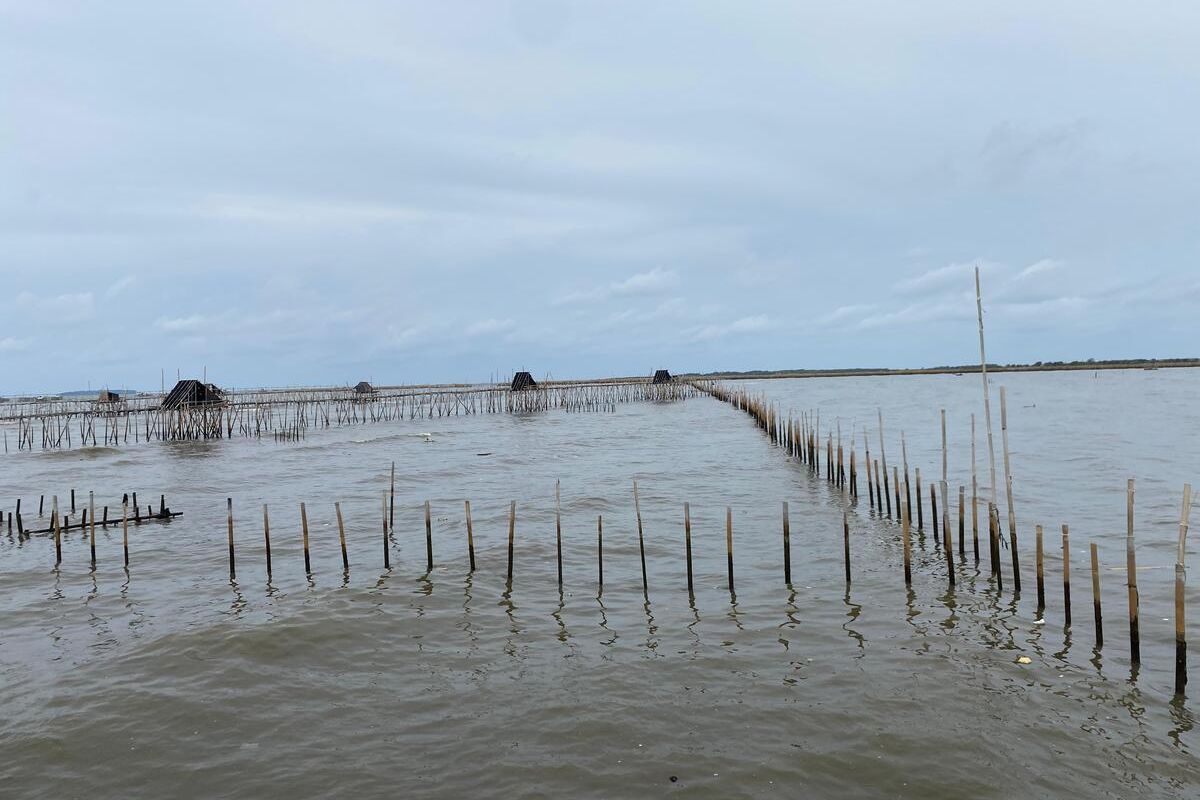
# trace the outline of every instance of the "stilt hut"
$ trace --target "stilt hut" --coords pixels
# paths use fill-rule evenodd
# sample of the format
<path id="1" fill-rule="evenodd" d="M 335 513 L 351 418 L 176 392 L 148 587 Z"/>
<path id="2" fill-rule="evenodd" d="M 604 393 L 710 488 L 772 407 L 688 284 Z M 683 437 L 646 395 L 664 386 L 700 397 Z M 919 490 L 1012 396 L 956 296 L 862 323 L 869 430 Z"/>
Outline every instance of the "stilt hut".
<path id="1" fill-rule="evenodd" d="M 120 402 L 120 397 L 119 393 L 113 392 L 106 388 L 100 391 L 97 400 L 98 403 L 116 403 Z"/>
<path id="2" fill-rule="evenodd" d="M 218 405 L 224 402 L 224 396 L 221 390 L 212 384 L 193 379 L 180 380 L 162 401 L 161 408 L 165 410 L 172 410 L 189 407 L 212 405 Z"/>
<path id="3" fill-rule="evenodd" d="M 519 371 L 514 376 L 511 386 L 511 391 L 521 391 L 536 388 L 537 384 L 530 373 L 527 371 Z"/>
<path id="4" fill-rule="evenodd" d="M 375 393 L 375 388 L 368 381 L 361 381 L 354 386 L 354 391 L 358 396 L 367 395 L 371 395 Z"/>
<path id="5" fill-rule="evenodd" d="M 672 382 L 672 377 L 668 370 L 664 369 L 657 369 L 652 379 L 652 384 L 666 384 Z"/>

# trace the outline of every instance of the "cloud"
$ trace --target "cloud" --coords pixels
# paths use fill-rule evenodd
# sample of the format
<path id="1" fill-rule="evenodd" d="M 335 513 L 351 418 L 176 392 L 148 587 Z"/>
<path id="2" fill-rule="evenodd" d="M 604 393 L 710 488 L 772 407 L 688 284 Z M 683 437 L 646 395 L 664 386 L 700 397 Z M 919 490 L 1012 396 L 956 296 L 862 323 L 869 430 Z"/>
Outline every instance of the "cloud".
<path id="1" fill-rule="evenodd" d="M 850 317 L 866 313 L 875 309 L 876 304 L 852 304 L 841 306 L 818 320 L 818 324 L 825 324 L 835 322 Z"/>
<path id="2" fill-rule="evenodd" d="M 1052 259 L 1042 259 L 1027 267 L 1017 274 L 1015 280 L 1020 281 L 1037 274 L 1055 270 L 1063 266 L 1063 262 Z"/>
<path id="3" fill-rule="evenodd" d="M 130 287 L 136 283 L 136 277 L 133 275 L 126 275 L 113 283 L 105 290 L 104 295 L 106 299 L 113 299 Z"/>
<path id="4" fill-rule="evenodd" d="M 721 325 L 709 325 L 700 328 L 693 333 L 692 339 L 703 341 L 722 339 L 730 336 L 757 332 L 767 329 L 771 324 L 767 315 L 761 314 L 739 318 L 730 323 Z"/>
<path id="5" fill-rule="evenodd" d="M 656 267 L 648 271 L 633 275 L 626 279 L 614 284 L 611 288 L 612 293 L 617 295 L 650 294 L 663 291 L 676 286 L 679 282 L 678 274 L 674 271 Z"/>
<path id="6" fill-rule="evenodd" d="M 207 316 L 200 314 L 194 314 L 184 317 L 160 317 L 154 321 L 155 327 L 164 332 L 171 333 L 188 334 L 197 333 L 209 327 L 210 321 Z"/>
<path id="7" fill-rule="evenodd" d="M 647 295 L 664 292 L 678 285 L 680 277 L 676 271 L 655 267 L 647 271 L 632 275 L 624 279 L 605 286 L 573 291 L 564 294 L 550 301 L 554 306 L 602 302 L 616 296 Z"/>
<path id="8" fill-rule="evenodd" d="M 27 350 L 32 342 L 32 338 L 19 338 L 11 337 L 0 338 L 0 352 L 18 352 Z"/>
<path id="9" fill-rule="evenodd" d="M 500 319 L 488 318 L 468 325 L 463 334 L 468 337 L 473 337 L 503 333 L 512 330 L 515 326 L 514 320 L 510 319 Z"/>
<path id="10" fill-rule="evenodd" d="M 50 296 L 41 296 L 23 290 L 16 297 L 16 307 L 46 324 L 57 324 L 79 322 L 92 319 L 95 314 L 95 301 L 92 292 L 69 293 Z"/>

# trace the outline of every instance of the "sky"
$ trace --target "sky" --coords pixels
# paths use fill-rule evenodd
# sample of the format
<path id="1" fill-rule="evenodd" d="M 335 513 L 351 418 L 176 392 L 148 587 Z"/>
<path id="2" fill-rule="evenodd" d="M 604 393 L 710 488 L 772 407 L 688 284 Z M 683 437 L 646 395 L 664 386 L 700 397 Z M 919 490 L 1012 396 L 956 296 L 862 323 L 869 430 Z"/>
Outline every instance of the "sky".
<path id="1" fill-rule="evenodd" d="M 1196 224 L 1200 195 L 1200 3 L 656 2 L 529 0 L 474 2 L 0 2 L 0 394 L 118 386 L 153 389 L 179 372 L 234 387 L 487 380 L 520 369 L 558 378 L 740 369 L 924 366 L 978 361 L 972 268 L 981 266 L 990 361 L 1200 356 L 1200 247 Z"/>

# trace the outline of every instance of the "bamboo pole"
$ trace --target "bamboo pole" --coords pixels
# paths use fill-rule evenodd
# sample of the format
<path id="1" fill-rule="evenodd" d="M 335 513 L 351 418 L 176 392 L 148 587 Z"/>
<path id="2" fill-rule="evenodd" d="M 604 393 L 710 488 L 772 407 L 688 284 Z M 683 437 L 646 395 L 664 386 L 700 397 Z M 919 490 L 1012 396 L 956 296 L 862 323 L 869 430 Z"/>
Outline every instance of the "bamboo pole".
<path id="1" fill-rule="evenodd" d="M 965 487 L 959 484 L 958 491 L 959 502 L 958 525 L 958 536 L 960 561 L 965 558 Z"/>
<path id="2" fill-rule="evenodd" d="M 849 531 L 848 514 L 844 511 L 843 516 L 843 531 L 844 553 L 844 563 L 845 579 L 848 586 L 851 582 L 850 542 Z"/>
<path id="3" fill-rule="evenodd" d="M 977 475 L 975 415 L 971 414 L 971 460 L 972 518 L 973 548 L 975 562 L 978 564 L 980 555 L 979 551 L 978 500 Z"/>
<path id="4" fill-rule="evenodd" d="M 263 505 L 263 525 L 266 567 L 268 582 L 272 575 L 272 564 L 268 507 L 265 502 Z"/>
<path id="5" fill-rule="evenodd" d="M 904 477 L 905 503 L 911 521 L 912 515 L 912 500 L 911 485 L 909 481 L 909 466 L 907 461 L 906 448 L 906 442 L 904 431 L 901 429 L 902 462 Z M 921 513 L 920 502 L 920 488 L 918 484 L 918 530 L 922 529 L 920 517 Z"/>
<path id="6" fill-rule="evenodd" d="M 785 585 L 791 585 L 790 533 L 790 523 L 788 505 L 787 501 L 783 501 L 782 508 L 783 548 Z"/>
<path id="7" fill-rule="evenodd" d="M 906 586 L 911 586 L 911 559 L 910 520 L 906 510 L 900 509 L 901 513 L 902 531 L 903 552 L 904 574 Z"/>
<path id="8" fill-rule="evenodd" d="M 1064 600 L 1064 624 L 1069 627 L 1071 623 L 1071 603 L 1070 570 L 1069 531 L 1068 525 L 1064 523 L 1062 527 L 1063 574 Z"/>
<path id="9" fill-rule="evenodd" d="M 942 461 L 942 482 L 948 481 L 947 427 L 946 422 L 946 411 L 943 407 L 940 411 L 941 425 Z"/>
<path id="10" fill-rule="evenodd" d="M 1035 562 L 1036 578 L 1037 600 L 1037 613 L 1040 616 L 1045 607 L 1044 566 L 1043 529 L 1042 525 L 1039 524 L 1035 526 Z"/>
<path id="11" fill-rule="evenodd" d="M 474 572 L 476 568 L 475 557 L 475 552 L 473 540 L 473 527 L 470 503 L 469 499 L 464 501 L 469 556 L 469 571 Z M 561 580 L 561 556 L 560 558 L 560 582 Z"/>
<path id="12" fill-rule="evenodd" d="M 94 571 L 96 564 L 96 532 L 95 515 L 94 492 L 89 490 L 89 507 L 88 512 L 90 523 L 89 535 L 90 543 L 91 565 Z"/>
<path id="13" fill-rule="evenodd" d="M 388 517 L 388 525 L 389 529 L 394 530 L 395 491 L 395 462 L 392 460 L 391 465 L 390 492 L 390 507 Z"/>
<path id="14" fill-rule="evenodd" d="M 302 526 L 302 533 L 303 551 L 305 566 L 305 574 L 312 576 L 309 547 L 309 534 L 305 503 L 301 501 L 300 507 Z"/>
<path id="15" fill-rule="evenodd" d="M 556 552 L 558 584 L 561 591 L 563 583 L 562 554 L 562 537 L 561 514 L 560 491 L 560 481 L 556 479 L 555 492 L 555 500 L 556 506 L 555 511 L 556 533 Z M 471 548 L 472 558 L 472 570 L 474 570 L 473 544 Z M 468 522 L 468 537 L 470 540 L 470 525 Z M 469 501 L 468 503 L 468 519 L 469 517 Z"/>
<path id="16" fill-rule="evenodd" d="M 508 547 L 507 570 L 507 585 L 511 590 L 513 570 L 513 563 L 515 532 L 515 514 L 516 502 L 515 500 L 510 503 L 510 512 L 508 530 Z"/>
<path id="17" fill-rule="evenodd" d="M 1102 611 L 1101 604 L 1100 577 L 1097 546 L 1093 541 L 1090 545 L 1090 551 L 1093 601 L 1096 647 L 1100 649 L 1103 645 Z"/>
<path id="18" fill-rule="evenodd" d="M 916 466 L 915 471 L 916 492 L 918 501 L 917 506 L 917 531 L 924 531 L 923 520 L 922 491 L 921 486 L 921 477 L 920 468 Z M 905 478 L 907 479 L 907 468 Z M 909 504 L 911 507 L 911 500 Z"/>
<path id="19" fill-rule="evenodd" d="M 344 525 L 343 517 L 339 502 L 335 502 L 335 509 L 339 535 L 339 541 L 343 563 L 344 571 L 349 573 L 349 564 Z"/>
<path id="20" fill-rule="evenodd" d="M 388 537 L 389 528 L 388 521 L 388 494 L 386 490 L 382 494 L 382 518 L 383 540 L 383 561 L 385 569 L 390 569 L 390 547 Z"/>
<path id="21" fill-rule="evenodd" d="M 1006 493 L 1007 518 L 1009 530 L 1010 544 L 1014 581 L 1014 592 L 1020 593 L 1021 586 L 1016 525 L 1012 487 L 1012 479 L 1008 441 L 1008 431 L 1005 387 L 1001 386 L 999 391 L 1001 407 L 1001 424 Z"/>
<path id="22" fill-rule="evenodd" d="M 427 573 L 433 572 L 433 554 L 432 539 L 431 512 L 430 501 L 426 500 L 424 508 L 427 551 Z"/>
<path id="23" fill-rule="evenodd" d="M 931 482 L 930 487 L 931 521 L 932 532 L 935 542 L 939 541 L 939 523 L 937 493 L 937 486 Z M 943 510 L 945 505 L 943 501 Z"/>
<path id="24" fill-rule="evenodd" d="M 1134 664 L 1140 663 L 1139 602 L 1136 569 L 1136 559 L 1134 543 L 1134 481 L 1131 477 L 1127 482 L 1127 535 L 1126 539 L 1127 573 L 1131 659 Z"/>
<path id="25" fill-rule="evenodd" d="M 56 557 L 56 568 L 62 562 L 61 542 L 61 532 L 60 519 L 58 511 L 58 502 L 57 495 L 52 495 L 52 513 L 54 529 L 54 534 Z"/>
<path id="26" fill-rule="evenodd" d="M 880 451 L 883 473 L 883 492 L 886 499 L 888 517 L 891 518 L 892 514 L 892 498 L 890 489 L 888 483 L 888 477 L 885 446 L 884 440 L 883 421 L 881 409 L 877 409 L 879 425 L 879 431 Z"/>
<path id="27" fill-rule="evenodd" d="M 228 550 L 230 573 L 231 581 L 235 576 L 235 560 L 234 537 L 234 526 L 232 506 L 232 498 L 227 498 L 227 521 L 228 543 Z"/>
<path id="28" fill-rule="evenodd" d="M 635 513 L 638 531 L 639 550 L 641 566 L 643 589 L 644 597 L 648 599 L 648 584 L 646 567 L 642 517 L 640 511 L 640 504 L 636 479 L 633 483 L 633 489 L 635 505 Z"/>
<path id="29" fill-rule="evenodd" d="M 901 516 L 901 486 L 898 469 L 894 464 L 893 466 L 893 482 L 895 494 L 895 498 L 896 512 L 897 516 Z M 905 486 L 905 491 L 907 494 L 907 486 Z"/>
<path id="30" fill-rule="evenodd" d="M 687 581 L 689 596 L 694 596 L 693 583 L 693 573 L 692 552 L 690 512 L 689 503 L 684 502 L 685 547 L 687 572 Z"/>
<path id="31" fill-rule="evenodd" d="M 952 589 L 956 585 L 955 567 L 951 534 L 949 528 L 948 495 L 948 486 L 944 479 L 940 484 L 942 499 L 942 525 L 943 547 L 947 561 L 949 580 L 949 584 Z"/>
<path id="32" fill-rule="evenodd" d="M 602 515 L 598 515 L 597 520 L 597 545 L 598 567 L 598 582 L 599 592 L 602 593 L 604 584 L 603 557 L 603 538 Z"/>
<path id="33" fill-rule="evenodd" d="M 975 277 L 981 363 L 981 373 L 983 388 L 985 417 L 987 433 L 991 482 L 991 503 L 998 503 L 995 459 L 992 428 L 992 420 L 990 412 L 990 391 L 987 376 L 987 363 L 985 351 L 985 343 L 981 294 L 980 273 L 978 266 L 975 266 Z"/>
<path id="34" fill-rule="evenodd" d="M 128 527 L 128 503 L 127 499 L 123 499 L 122 506 L 122 522 L 123 544 L 124 564 L 126 568 L 129 566 Z"/>
<path id="35" fill-rule="evenodd" d="M 726 523 L 727 563 L 728 586 L 731 596 L 735 594 L 734 584 L 733 557 L 733 541 L 732 518 L 731 507 L 727 506 L 726 513 Z"/>
<path id="36" fill-rule="evenodd" d="M 1180 695 L 1184 692 L 1187 680 L 1186 604 L 1185 600 L 1186 578 L 1186 537 L 1189 526 L 1190 511 L 1192 503 L 1192 488 L 1190 484 L 1184 485 L 1175 570 L 1175 638 L 1176 642 L 1175 677 L 1175 692 Z"/>

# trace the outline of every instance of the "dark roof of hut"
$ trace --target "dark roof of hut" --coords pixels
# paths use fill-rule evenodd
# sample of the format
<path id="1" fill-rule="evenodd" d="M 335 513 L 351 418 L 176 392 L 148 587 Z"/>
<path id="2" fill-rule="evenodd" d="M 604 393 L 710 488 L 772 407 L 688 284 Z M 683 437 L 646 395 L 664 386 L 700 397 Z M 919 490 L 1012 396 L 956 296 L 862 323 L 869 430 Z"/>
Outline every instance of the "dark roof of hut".
<path id="1" fill-rule="evenodd" d="M 655 372 L 652 383 L 657 384 L 668 383 L 672 381 L 672 377 L 668 370 L 660 369 Z"/>
<path id="2" fill-rule="evenodd" d="M 163 400 L 161 408 L 170 410 L 191 406 L 220 404 L 225 400 L 220 389 L 211 383 L 207 384 L 193 378 L 179 381 Z"/>
<path id="3" fill-rule="evenodd" d="M 511 390 L 515 391 L 519 391 L 532 388 L 536 388 L 537 384 L 530 373 L 527 371 L 520 371 L 515 374 L 511 386 Z"/>
<path id="4" fill-rule="evenodd" d="M 367 381 L 361 381 L 355 385 L 354 390 L 357 393 L 373 393 L 375 390 L 373 386 Z"/>
<path id="5" fill-rule="evenodd" d="M 120 394 L 103 388 L 99 393 L 97 400 L 100 402 L 118 402 L 120 399 Z"/>

